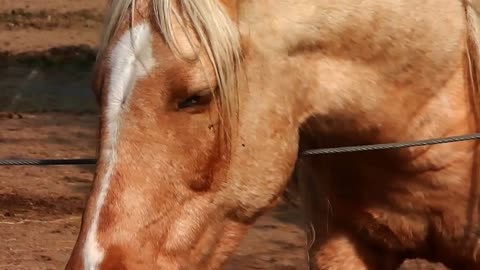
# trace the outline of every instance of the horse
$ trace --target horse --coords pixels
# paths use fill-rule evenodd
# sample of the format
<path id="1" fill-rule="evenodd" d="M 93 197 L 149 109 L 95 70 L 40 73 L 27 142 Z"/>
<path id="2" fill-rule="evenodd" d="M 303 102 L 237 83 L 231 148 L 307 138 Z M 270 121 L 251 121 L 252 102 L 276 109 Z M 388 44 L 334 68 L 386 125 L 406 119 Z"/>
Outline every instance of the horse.
<path id="1" fill-rule="evenodd" d="M 478 100 L 480 37 L 478 2 L 463 0 L 335 0 L 116 0 L 109 3 L 92 82 L 100 109 L 98 160 L 91 192 L 83 214 L 80 232 L 66 267 L 71 270 L 146 269 L 221 269 L 257 218 L 276 205 L 290 185 L 295 186 L 311 232 L 308 261 L 311 269 L 332 270 L 336 269 L 351 270 L 395 269 L 407 258 L 421 258 L 442 263 L 452 269 L 480 269 L 478 200 L 479 194 L 477 142 L 471 141 L 381 151 L 318 156 L 299 156 L 306 149 L 408 141 L 473 133 L 479 128 Z"/>

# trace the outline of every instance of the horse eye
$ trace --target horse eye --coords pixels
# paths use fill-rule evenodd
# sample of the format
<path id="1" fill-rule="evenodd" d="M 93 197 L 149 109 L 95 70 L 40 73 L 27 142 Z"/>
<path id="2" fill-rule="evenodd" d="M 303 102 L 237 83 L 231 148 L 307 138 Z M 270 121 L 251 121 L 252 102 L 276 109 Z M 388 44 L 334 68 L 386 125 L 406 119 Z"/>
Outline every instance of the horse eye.
<path id="1" fill-rule="evenodd" d="M 195 94 L 179 102 L 178 101 L 177 108 L 180 109 L 184 109 L 192 107 L 197 106 L 207 105 L 211 100 L 211 95 L 209 94 L 205 94 L 199 95 L 201 94 Z"/>

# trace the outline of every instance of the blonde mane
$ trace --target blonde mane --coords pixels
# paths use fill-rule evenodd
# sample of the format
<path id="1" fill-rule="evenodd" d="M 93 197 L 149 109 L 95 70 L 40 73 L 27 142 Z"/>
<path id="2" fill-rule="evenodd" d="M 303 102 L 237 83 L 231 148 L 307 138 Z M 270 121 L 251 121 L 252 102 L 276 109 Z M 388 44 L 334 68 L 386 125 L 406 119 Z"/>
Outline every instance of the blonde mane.
<path id="1" fill-rule="evenodd" d="M 236 118 L 238 106 L 238 89 L 240 84 L 241 64 L 241 45 L 239 32 L 234 22 L 228 15 L 223 6 L 216 0 L 147 0 L 151 2 L 158 29 L 169 47 L 178 57 L 186 56 L 182 54 L 172 26 L 174 21 L 180 23 L 184 26 L 188 25 L 193 29 L 196 37 L 191 37 L 184 31 L 189 39 L 198 38 L 201 46 L 206 53 L 215 73 L 217 82 L 217 89 L 211 89 L 220 115 L 220 120 L 227 139 L 229 138 L 233 127 L 232 120 Z M 110 0 L 99 48 L 97 60 L 102 56 L 121 23 L 131 11 L 131 24 L 133 24 L 133 11 L 137 0 Z M 197 55 L 196 59 L 188 59 L 202 61 Z M 179 6 L 179 11 L 174 7 Z M 189 42 L 192 47 L 194 42 Z"/>

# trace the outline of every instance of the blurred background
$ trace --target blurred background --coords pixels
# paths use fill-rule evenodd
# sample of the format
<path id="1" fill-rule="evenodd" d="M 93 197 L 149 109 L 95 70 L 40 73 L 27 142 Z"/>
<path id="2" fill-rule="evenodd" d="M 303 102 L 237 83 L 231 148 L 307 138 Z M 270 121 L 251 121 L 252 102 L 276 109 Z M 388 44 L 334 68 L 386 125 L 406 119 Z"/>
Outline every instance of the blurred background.
<path id="1" fill-rule="evenodd" d="M 106 0 L 56 0 L 0 0 L 0 93 L 0 106 L 4 111 L 25 112 L 67 111 L 72 112 L 94 112 L 96 108 L 91 91 L 85 91 L 89 89 L 90 69 L 95 57 L 95 49 L 101 25 L 103 12 Z"/>

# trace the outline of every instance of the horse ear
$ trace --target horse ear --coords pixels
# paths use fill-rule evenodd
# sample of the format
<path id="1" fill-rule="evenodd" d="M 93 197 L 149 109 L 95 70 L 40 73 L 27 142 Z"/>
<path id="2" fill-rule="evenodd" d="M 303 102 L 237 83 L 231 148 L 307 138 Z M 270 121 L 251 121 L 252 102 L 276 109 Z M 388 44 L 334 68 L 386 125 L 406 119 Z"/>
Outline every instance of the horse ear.
<path id="1" fill-rule="evenodd" d="M 237 21 L 238 15 L 238 6 L 241 0 L 218 0 L 222 3 L 226 10 L 229 14 L 233 21 Z"/>

